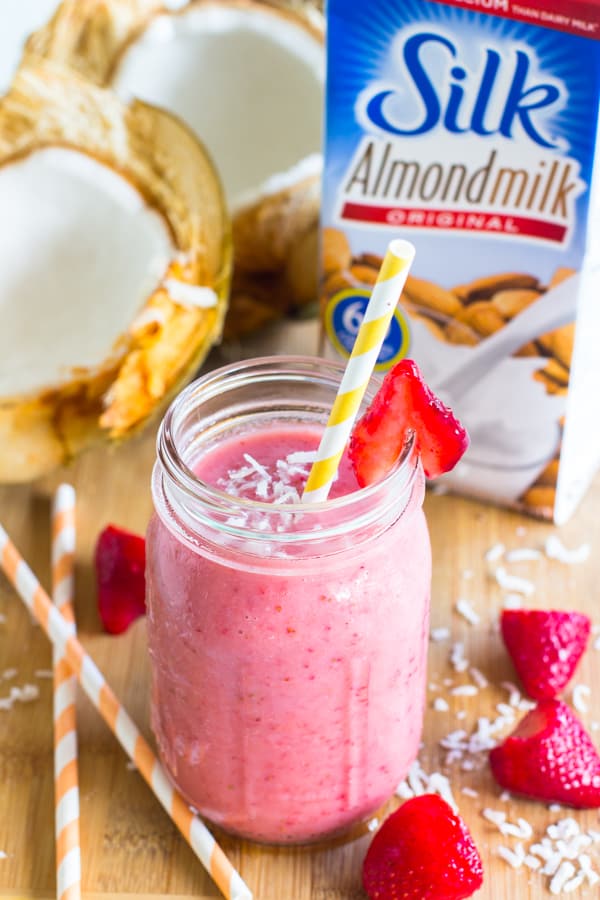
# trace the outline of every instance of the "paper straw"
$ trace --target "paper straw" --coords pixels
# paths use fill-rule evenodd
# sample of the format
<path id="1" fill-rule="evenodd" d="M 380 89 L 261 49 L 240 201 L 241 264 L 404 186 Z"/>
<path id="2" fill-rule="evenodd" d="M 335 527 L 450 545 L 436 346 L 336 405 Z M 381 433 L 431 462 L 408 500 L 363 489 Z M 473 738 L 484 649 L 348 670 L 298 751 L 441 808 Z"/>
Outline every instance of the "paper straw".
<path id="1" fill-rule="evenodd" d="M 132 720 L 111 689 L 93 660 L 86 652 L 69 625 L 58 611 L 0 524 L 0 565 L 31 613 L 66 660 L 87 696 L 98 710 L 129 757 L 134 763 L 163 807 L 177 826 L 224 895 L 229 900 L 252 900 L 253 895 L 201 820 L 193 814 L 182 796 L 172 787 L 162 766 Z"/>
<path id="2" fill-rule="evenodd" d="M 311 468 L 303 495 L 303 501 L 316 502 L 326 500 L 366 390 L 415 255 L 415 248 L 410 242 L 403 240 L 392 240 L 389 245 L 370 298 L 318 449 L 316 459 Z"/>
<path id="3" fill-rule="evenodd" d="M 81 864 L 79 818 L 79 799 L 76 718 L 76 679 L 64 656 L 55 645 L 53 649 L 53 694 L 56 861 L 57 900 L 81 900 Z M 52 595 L 54 603 L 68 625 L 70 634 L 76 633 L 73 605 L 74 585 L 75 523 L 75 492 L 72 486 L 62 483 L 56 491 L 52 508 Z"/>

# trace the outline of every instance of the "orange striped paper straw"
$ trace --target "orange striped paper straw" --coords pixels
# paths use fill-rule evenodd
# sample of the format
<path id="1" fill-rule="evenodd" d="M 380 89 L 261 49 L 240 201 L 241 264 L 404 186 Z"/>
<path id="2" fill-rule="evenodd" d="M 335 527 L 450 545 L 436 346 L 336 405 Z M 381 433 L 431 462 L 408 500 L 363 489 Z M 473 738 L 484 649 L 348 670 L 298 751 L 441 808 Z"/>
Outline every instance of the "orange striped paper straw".
<path id="1" fill-rule="evenodd" d="M 79 799 L 76 720 L 76 680 L 67 661 L 55 645 L 53 649 L 53 695 L 56 863 L 57 871 L 57 900 L 81 900 L 81 863 L 79 821 Z M 52 510 L 52 595 L 55 606 L 69 625 L 70 633 L 76 634 L 73 605 L 74 584 L 75 522 L 75 490 L 71 485 L 61 484 L 55 493 Z"/>
<path id="2" fill-rule="evenodd" d="M 204 824 L 190 809 L 183 797 L 173 788 L 162 766 L 92 659 L 86 652 L 69 625 L 56 608 L 0 524 L 0 565 L 26 606 L 72 669 L 85 693 L 98 710 L 129 757 L 134 763 L 157 798 L 186 839 L 227 900 L 252 900 L 253 895 Z"/>

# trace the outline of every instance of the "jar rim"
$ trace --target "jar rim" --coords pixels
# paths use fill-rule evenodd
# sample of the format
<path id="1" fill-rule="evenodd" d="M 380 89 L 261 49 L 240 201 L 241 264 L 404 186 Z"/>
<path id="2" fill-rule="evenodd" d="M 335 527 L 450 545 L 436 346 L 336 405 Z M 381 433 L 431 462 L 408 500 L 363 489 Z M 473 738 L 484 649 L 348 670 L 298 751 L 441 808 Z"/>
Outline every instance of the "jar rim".
<path id="1" fill-rule="evenodd" d="M 414 432 L 409 432 L 403 451 L 391 470 L 381 480 L 351 493 L 317 502 L 290 502 L 274 504 L 267 501 L 234 496 L 200 479 L 185 460 L 177 441 L 176 434 L 186 415 L 200 407 L 202 401 L 220 394 L 218 388 L 226 381 L 231 385 L 245 386 L 261 375 L 276 383 L 287 380 L 303 381 L 310 375 L 319 382 L 331 385 L 333 402 L 344 368 L 342 362 L 301 355 L 259 357 L 238 361 L 210 371 L 191 382 L 171 403 L 159 427 L 157 438 L 157 456 L 160 464 L 177 490 L 177 495 L 194 504 L 200 504 L 213 510 L 231 507 L 256 514 L 288 514 L 301 513 L 311 521 L 326 513 L 348 512 L 357 506 L 376 503 L 377 499 L 387 495 L 391 486 L 398 488 L 409 498 L 416 473 L 419 468 Z M 269 530 L 256 530 L 245 527 L 243 533 L 259 540 L 282 539 L 282 535 Z M 379 380 L 374 378 L 366 391 L 366 400 L 370 400 L 379 386 Z M 307 533 L 304 529 L 289 535 L 290 539 L 305 539 Z"/>

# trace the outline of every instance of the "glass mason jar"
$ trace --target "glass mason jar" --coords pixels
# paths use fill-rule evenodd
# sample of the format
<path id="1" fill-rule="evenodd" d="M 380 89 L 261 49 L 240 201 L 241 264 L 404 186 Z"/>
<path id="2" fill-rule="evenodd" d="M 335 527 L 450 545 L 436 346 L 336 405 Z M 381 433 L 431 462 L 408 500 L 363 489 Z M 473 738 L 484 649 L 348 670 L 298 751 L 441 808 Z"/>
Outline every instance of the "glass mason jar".
<path id="1" fill-rule="evenodd" d="M 380 483 L 323 503 L 272 504 L 233 496 L 200 480 L 193 472 L 206 451 L 256 429 L 277 433 L 291 426 L 324 427 L 342 376 L 342 364 L 309 357 L 274 357 L 236 363 L 200 378 L 175 399 L 161 424 L 152 487 L 155 510 L 147 536 L 147 607 L 152 680 L 152 724 L 162 761 L 178 789 L 203 816 L 232 833 L 268 843 L 308 842 L 341 833 L 372 814 L 392 794 L 418 752 L 424 705 L 431 568 L 429 536 L 422 509 L 424 478 L 411 440 L 393 471 Z"/>

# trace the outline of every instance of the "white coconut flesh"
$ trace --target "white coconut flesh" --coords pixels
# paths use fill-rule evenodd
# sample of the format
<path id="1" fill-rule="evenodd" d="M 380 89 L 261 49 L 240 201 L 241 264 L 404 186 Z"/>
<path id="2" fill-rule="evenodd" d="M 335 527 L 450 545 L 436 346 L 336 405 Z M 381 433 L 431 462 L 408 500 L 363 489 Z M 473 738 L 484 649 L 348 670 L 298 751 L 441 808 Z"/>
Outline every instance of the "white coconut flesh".
<path id="1" fill-rule="evenodd" d="M 48 147 L 0 168 L 0 289 L 0 396 L 17 397 L 60 385 L 73 377 L 74 370 L 92 371 L 110 358 L 119 340 L 164 275 L 175 250 L 165 220 L 147 206 L 141 194 L 114 170 L 77 151 Z"/>
<path id="2" fill-rule="evenodd" d="M 324 75 L 323 46 L 313 34 L 276 11 L 255 4 L 248 8 L 225 4 L 195 6 L 176 15 L 160 15 L 126 51 L 116 71 L 113 86 L 123 98 L 137 97 L 176 113 L 193 128 L 208 149 L 222 178 L 229 207 L 234 210 L 262 195 L 274 193 L 320 170 L 323 83 Z"/>

